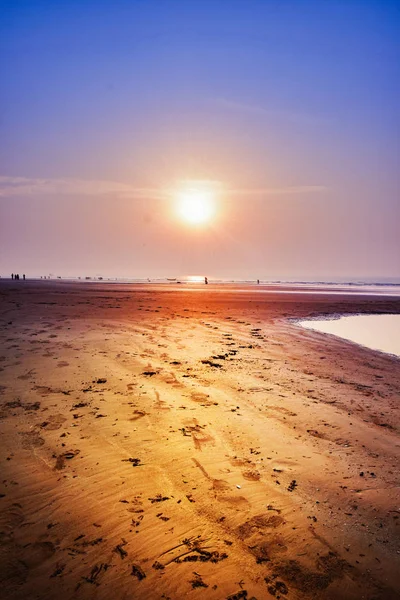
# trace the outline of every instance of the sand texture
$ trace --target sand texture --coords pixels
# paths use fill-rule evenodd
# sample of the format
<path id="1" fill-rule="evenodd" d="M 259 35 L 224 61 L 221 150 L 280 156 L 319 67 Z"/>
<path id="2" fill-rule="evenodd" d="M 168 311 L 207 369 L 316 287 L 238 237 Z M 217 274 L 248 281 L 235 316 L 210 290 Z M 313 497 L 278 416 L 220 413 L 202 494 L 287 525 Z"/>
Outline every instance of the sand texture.
<path id="1" fill-rule="evenodd" d="M 264 293 L 254 288 L 104 285 L 4 281 L 0 283 L 0 432 L 1 436 L 0 535 L 0 590 L 5 599 L 207 599 L 216 600 L 286 598 L 391 600 L 400 597 L 399 488 L 399 434 L 400 360 L 324 334 L 304 330 L 287 319 L 293 317 L 335 313 L 400 312 L 400 298 L 352 295 Z"/>

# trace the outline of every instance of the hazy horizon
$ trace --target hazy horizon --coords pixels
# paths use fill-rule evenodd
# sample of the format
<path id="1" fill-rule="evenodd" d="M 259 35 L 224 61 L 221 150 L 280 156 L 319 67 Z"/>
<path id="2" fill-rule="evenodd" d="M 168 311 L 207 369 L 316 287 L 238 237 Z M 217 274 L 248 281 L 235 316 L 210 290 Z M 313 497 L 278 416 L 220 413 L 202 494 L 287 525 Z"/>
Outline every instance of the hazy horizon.
<path id="1" fill-rule="evenodd" d="M 261 285 L 266 284 L 301 284 L 342 285 L 379 286 L 400 286 L 400 277 L 349 277 L 343 276 L 330 279 L 322 276 L 306 277 L 289 276 L 280 278 L 279 277 L 243 278 L 220 278 L 207 275 L 208 283 L 234 283 L 255 284 L 259 282 Z M 171 283 L 175 282 L 191 284 L 204 284 L 205 274 L 184 274 L 168 273 L 163 275 L 151 277 L 136 277 L 132 275 L 121 275 L 117 276 L 108 273 L 82 274 L 77 273 L 71 274 L 58 275 L 55 273 L 26 273 L 19 272 L 20 279 L 25 275 L 27 280 L 56 280 L 89 282 L 132 282 Z M 11 279 L 12 274 L 4 273 L 0 273 L 0 279 Z"/>
<path id="2" fill-rule="evenodd" d="M 153 278 L 203 274 L 216 279 L 309 279 L 318 280 L 400 278 L 400 176 L 398 171 L 400 84 L 400 7 L 395 1 L 303 2 L 217 1 L 85 2 L 18 1 L 3 5 L 0 41 L 5 76 L 1 82 L 0 161 L 0 271 L 5 277 L 14 272 L 36 275 Z M 212 202 L 211 216 L 201 224 L 184 218 L 175 205 L 185 186 Z"/>

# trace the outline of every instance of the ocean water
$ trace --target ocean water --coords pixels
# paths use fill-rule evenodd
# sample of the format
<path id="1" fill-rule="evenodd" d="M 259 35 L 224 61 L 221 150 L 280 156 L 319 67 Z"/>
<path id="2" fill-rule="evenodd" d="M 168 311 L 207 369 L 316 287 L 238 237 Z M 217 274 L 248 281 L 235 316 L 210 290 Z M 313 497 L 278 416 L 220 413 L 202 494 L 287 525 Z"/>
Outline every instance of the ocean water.
<path id="1" fill-rule="evenodd" d="M 326 280 L 303 280 L 287 279 L 277 280 L 269 279 L 259 280 L 259 285 L 255 279 L 249 280 L 229 279 L 216 279 L 208 277 L 209 284 L 229 290 L 234 288 L 238 292 L 274 293 L 278 291 L 286 294 L 307 294 L 311 295 L 317 293 L 340 295 L 346 294 L 357 295 L 385 296 L 400 297 L 400 278 L 393 278 L 349 281 L 345 279 L 332 281 Z M 179 284 L 189 288 L 201 289 L 204 285 L 204 275 L 198 275 L 164 278 L 144 278 L 112 277 L 96 275 L 92 276 L 37 276 L 27 275 L 27 280 L 45 280 L 71 282 L 78 282 L 88 284 L 104 283 L 111 284 L 136 284 L 167 285 L 172 286 Z M 0 275 L 0 279 L 10 279 L 9 275 Z"/>
<path id="2" fill-rule="evenodd" d="M 400 357 L 400 315 L 382 314 L 384 315 L 366 315 L 344 316 L 335 319 L 307 320 L 298 322 L 303 327 L 313 330 L 334 335 L 369 348 L 396 355 Z"/>

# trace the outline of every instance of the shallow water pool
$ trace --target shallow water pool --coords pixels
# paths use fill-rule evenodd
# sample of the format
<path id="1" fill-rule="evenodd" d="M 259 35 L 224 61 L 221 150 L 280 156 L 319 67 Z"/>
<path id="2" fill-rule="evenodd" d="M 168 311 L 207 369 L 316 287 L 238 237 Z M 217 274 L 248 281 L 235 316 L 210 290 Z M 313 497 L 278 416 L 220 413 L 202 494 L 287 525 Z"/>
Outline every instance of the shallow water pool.
<path id="1" fill-rule="evenodd" d="M 345 316 L 335 319 L 307 320 L 298 322 L 300 325 L 308 329 L 331 334 L 354 342 L 367 347 L 384 352 L 400 356 L 400 315 L 385 315 L 365 315 Z"/>

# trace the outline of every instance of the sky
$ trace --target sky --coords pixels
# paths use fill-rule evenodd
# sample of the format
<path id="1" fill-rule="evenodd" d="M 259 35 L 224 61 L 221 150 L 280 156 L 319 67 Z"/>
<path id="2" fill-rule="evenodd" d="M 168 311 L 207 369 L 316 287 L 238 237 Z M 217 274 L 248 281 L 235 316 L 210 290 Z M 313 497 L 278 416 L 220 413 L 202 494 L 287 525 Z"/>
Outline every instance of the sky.
<path id="1" fill-rule="evenodd" d="M 78 1 L 0 0 L 0 57 L 3 75 L 0 79 L 0 275 L 18 272 L 32 276 L 177 277 L 196 274 L 228 279 L 323 279 L 400 277 L 400 173 L 399 166 L 400 100 L 400 2 L 385 0 L 181 0 Z M 182 221 L 176 208 L 179 195 L 192 188 L 212 196 L 215 212 L 210 221 L 198 225 Z"/>

